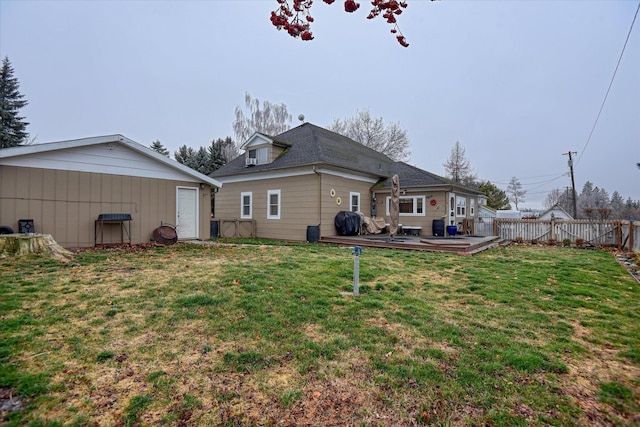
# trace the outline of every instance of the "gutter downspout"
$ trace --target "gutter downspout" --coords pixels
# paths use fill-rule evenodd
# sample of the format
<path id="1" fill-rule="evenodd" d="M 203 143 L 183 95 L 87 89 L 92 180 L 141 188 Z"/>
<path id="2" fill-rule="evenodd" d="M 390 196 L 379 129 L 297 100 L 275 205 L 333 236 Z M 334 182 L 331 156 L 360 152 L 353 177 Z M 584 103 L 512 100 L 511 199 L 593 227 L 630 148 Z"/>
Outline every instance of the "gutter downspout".
<path id="1" fill-rule="evenodd" d="M 322 183 L 321 178 L 322 176 L 317 170 L 316 164 L 311 167 L 313 168 L 313 172 L 318 176 L 318 208 L 317 217 L 318 221 L 317 221 L 319 228 L 321 225 L 322 201 Z"/>

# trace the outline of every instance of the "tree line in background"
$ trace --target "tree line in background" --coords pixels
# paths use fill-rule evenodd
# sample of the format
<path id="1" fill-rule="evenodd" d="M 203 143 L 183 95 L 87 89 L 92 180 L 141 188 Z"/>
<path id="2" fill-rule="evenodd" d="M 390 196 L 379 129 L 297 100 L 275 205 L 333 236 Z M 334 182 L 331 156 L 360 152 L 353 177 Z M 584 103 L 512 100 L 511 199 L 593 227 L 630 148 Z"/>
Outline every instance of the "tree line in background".
<path id="1" fill-rule="evenodd" d="M 240 152 L 235 141 L 246 141 L 255 131 L 270 135 L 277 135 L 291 128 L 291 117 L 285 104 L 273 104 L 267 101 L 261 103 L 246 92 L 245 101 L 246 114 L 240 106 L 236 107 L 234 125 L 235 142 L 230 136 L 213 140 L 208 146 L 196 149 L 183 145 L 174 152 L 175 160 L 203 174 L 208 175 L 238 156 Z M 406 160 L 410 156 L 408 132 L 397 123 L 385 124 L 382 118 L 373 118 L 368 110 L 356 111 L 355 116 L 344 119 L 335 118 L 327 128 L 350 138 L 386 155 L 396 161 Z M 496 209 L 511 209 L 511 201 L 516 209 L 525 201 L 526 193 L 517 177 L 512 177 L 506 189 L 502 190 L 493 183 L 479 179 L 472 169 L 462 144 L 456 141 L 444 166 L 447 178 L 453 182 L 482 192 L 487 197 L 487 206 Z M 29 124 L 19 111 L 29 103 L 19 89 L 19 81 L 14 75 L 14 69 L 8 58 L 4 56 L 0 70 L 0 149 L 31 143 L 27 129 Z M 575 194 L 577 219 L 617 219 L 640 218 L 640 200 L 625 199 L 615 190 L 610 197 L 605 189 L 596 187 L 588 180 L 579 194 Z M 574 195 L 572 190 L 553 189 L 547 196 L 543 205 L 547 208 L 557 205 L 572 214 L 574 210 Z M 171 154 L 157 139 L 149 147 L 155 151 L 167 157 Z"/>
<path id="2" fill-rule="evenodd" d="M 205 175 L 208 175 L 238 156 L 238 150 L 235 143 L 231 137 L 227 137 L 224 139 L 219 138 L 211 142 L 209 146 L 205 147 L 200 147 L 197 150 L 185 145 L 180 146 L 174 153 L 174 159 L 180 163 Z M 170 153 L 158 139 L 150 145 L 151 149 L 163 155 L 169 157 Z"/>
<path id="3" fill-rule="evenodd" d="M 512 177 L 505 192 L 488 181 L 479 180 L 472 170 L 464 149 L 460 143 L 456 141 L 447 160 L 443 165 L 446 171 L 446 176 L 453 182 L 481 191 L 487 198 L 487 206 L 497 210 L 511 209 L 510 202 L 513 202 L 517 211 L 519 204 L 525 201 L 526 193 L 517 177 Z M 580 193 L 575 195 L 577 219 L 598 220 L 640 218 L 640 200 L 633 200 L 629 198 L 625 201 L 621 195 L 615 190 L 611 198 L 605 189 L 596 187 L 588 180 Z M 544 207 L 548 209 L 554 206 L 559 206 L 572 216 L 574 211 L 574 198 L 573 191 L 568 188 L 567 190 L 553 189 L 547 196 L 544 202 Z"/>
<path id="4" fill-rule="evenodd" d="M 280 134 L 291 128 L 292 117 L 289 113 L 285 104 L 273 104 L 268 101 L 261 102 L 246 92 L 245 97 L 245 110 L 239 106 L 235 108 L 235 118 L 233 125 L 235 140 L 228 136 L 224 139 L 213 140 L 210 146 L 196 149 L 183 145 L 173 153 L 175 160 L 200 172 L 208 175 L 239 155 L 239 149 L 236 143 L 248 140 L 256 131 L 271 136 Z M 335 119 L 327 128 L 350 138 L 386 155 L 394 160 L 403 160 L 409 157 L 409 151 L 410 141 L 406 130 L 397 123 L 385 124 L 381 117 L 374 118 L 368 110 L 356 112 L 355 116 L 344 119 Z M 160 141 L 154 141 L 149 147 L 165 156 L 170 154 Z"/>
<path id="5" fill-rule="evenodd" d="M 396 161 L 406 160 L 410 156 L 408 132 L 397 123 L 385 124 L 382 118 L 373 118 L 369 110 L 356 111 L 355 116 L 344 119 L 335 118 L 327 129 L 348 137 L 386 155 Z M 517 177 L 513 176 L 504 190 L 487 180 L 485 181 L 478 178 L 466 156 L 466 151 L 460 142 L 456 140 L 447 159 L 443 165 L 448 179 L 457 184 L 480 191 L 486 196 L 487 206 L 497 210 L 512 209 L 512 204 L 516 211 L 526 199 L 526 191 Z M 255 131 L 270 135 L 277 135 L 290 129 L 292 117 L 288 112 L 285 104 L 273 104 L 268 101 L 261 102 L 246 92 L 245 97 L 246 114 L 240 106 L 236 107 L 233 125 L 236 141 L 246 141 Z M 610 199 L 605 190 L 595 187 L 588 181 L 580 194 L 576 196 L 578 219 L 627 219 L 633 216 L 640 218 L 640 201 L 624 200 L 617 191 Z M 183 145 L 173 155 L 177 161 L 205 174 L 209 174 L 233 159 L 240 153 L 231 136 L 213 141 L 210 146 L 194 149 Z M 543 206 L 549 208 L 557 204 L 569 213 L 573 212 L 573 201 L 572 194 L 555 189 L 550 192 Z M 167 155 L 168 151 L 156 140 L 150 148 Z"/>
<path id="6" fill-rule="evenodd" d="M 576 208 L 578 219 L 598 220 L 640 218 L 640 200 L 633 200 L 629 197 L 625 201 L 618 191 L 614 191 L 610 197 L 607 191 L 603 188 L 599 188 L 589 181 L 584 184 L 581 192 L 576 194 Z M 572 189 L 568 188 L 566 190 L 554 189 L 547 196 L 544 202 L 544 207 L 550 207 L 556 205 L 560 206 L 569 213 L 573 212 L 574 195 Z"/>

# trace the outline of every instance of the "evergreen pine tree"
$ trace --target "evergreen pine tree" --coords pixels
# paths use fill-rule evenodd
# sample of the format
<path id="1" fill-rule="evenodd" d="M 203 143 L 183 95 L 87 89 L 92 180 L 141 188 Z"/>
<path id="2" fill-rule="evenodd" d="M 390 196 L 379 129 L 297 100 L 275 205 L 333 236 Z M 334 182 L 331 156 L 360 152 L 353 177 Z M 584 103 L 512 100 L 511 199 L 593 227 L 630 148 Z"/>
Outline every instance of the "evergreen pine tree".
<path id="1" fill-rule="evenodd" d="M 210 167 L 212 172 L 218 169 L 230 161 L 237 157 L 237 149 L 231 137 L 227 136 L 224 140 L 220 138 L 211 142 L 211 144 L 208 148 L 208 152 L 210 157 Z"/>
<path id="2" fill-rule="evenodd" d="M 150 146 L 151 149 L 159 153 L 168 157 L 170 153 L 169 152 L 163 145 L 159 140 L 155 140 Z"/>
<path id="3" fill-rule="evenodd" d="M 21 109 L 29 103 L 19 91 L 19 84 L 18 80 L 14 75 L 14 70 L 7 56 L 2 61 L 0 72 L 0 148 L 5 148 L 17 146 L 27 142 L 29 135 L 26 131 L 26 128 L 29 123 L 23 120 L 26 119 L 19 115 Z"/>
<path id="4" fill-rule="evenodd" d="M 483 192 L 487 198 L 487 206 L 494 209 L 498 210 L 503 209 L 511 209 L 511 208 L 507 194 L 489 181 L 487 181 L 479 186 L 479 191 Z"/>
<path id="5" fill-rule="evenodd" d="M 179 147 L 177 151 L 174 152 L 174 157 L 176 161 L 187 166 L 195 169 L 193 166 L 193 159 L 196 155 L 196 151 L 192 148 L 185 145 Z"/>

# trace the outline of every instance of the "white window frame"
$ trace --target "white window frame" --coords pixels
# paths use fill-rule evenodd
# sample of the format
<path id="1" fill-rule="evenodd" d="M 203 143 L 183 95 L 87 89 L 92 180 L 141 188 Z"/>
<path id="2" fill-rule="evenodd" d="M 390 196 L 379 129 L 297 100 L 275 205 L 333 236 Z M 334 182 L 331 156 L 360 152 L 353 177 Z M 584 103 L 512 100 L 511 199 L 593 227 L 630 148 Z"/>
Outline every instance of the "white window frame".
<path id="1" fill-rule="evenodd" d="M 350 202 L 350 210 L 353 212 L 360 212 L 361 210 L 360 205 L 361 207 L 361 203 L 360 193 L 358 192 L 350 192 L 349 200 Z M 357 196 L 357 202 L 355 206 L 353 203 L 353 198 Z M 354 205 L 356 209 L 354 211 Z"/>
<path id="2" fill-rule="evenodd" d="M 400 199 L 413 199 L 413 209 L 412 213 L 404 213 L 400 212 L 398 216 L 426 216 L 426 196 L 400 196 Z M 386 200 L 386 215 L 389 216 L 390 214 L 390 209 L 391 197 L 387 195 Z M 423 213 L 417 213 L 418 208 L 418 200 L 422 200 L 422 207 Z"/>
<path id="3" fill-rule="evenodd" d="M 252 192 L 241 192 L 240 214 L 241 219 L 251 219 L 252 217 Z M 247 216 L 244 212 L 244 199 L 245 197 L 249 197 L 249 212 Z"/>
<path id="4" fill-rule="evenodd" d="M 470 202 L 470 214 L 473 218 L 475 215 L 475 199 L 471 199 Z"/>
<path id="5" fill-rule="evenodd" d="M 279 220 L 281 217 L 281 190 L 267 190 L 267 219 L 272 219 Z M 271 196 L 276 194 L 277 198 L 277 212 L 276 216 L 271 214 Z"/>
<path id="6" fill-rule="evenodd" d="M 255 158 L 258 165 L 268 163 L 269 151 L 269 147 L 261 147 L 254 149 L 250 149 L 248 154 L 249 158 Z M 253 153 L 255 157 L 251 157 Z"/>
<path id="7" fill-rule="evenodd" d="M 462 197 L 458 196 L 456 198 L 456 216 L 459 217 L 466 217 L 466 197 Z"/>

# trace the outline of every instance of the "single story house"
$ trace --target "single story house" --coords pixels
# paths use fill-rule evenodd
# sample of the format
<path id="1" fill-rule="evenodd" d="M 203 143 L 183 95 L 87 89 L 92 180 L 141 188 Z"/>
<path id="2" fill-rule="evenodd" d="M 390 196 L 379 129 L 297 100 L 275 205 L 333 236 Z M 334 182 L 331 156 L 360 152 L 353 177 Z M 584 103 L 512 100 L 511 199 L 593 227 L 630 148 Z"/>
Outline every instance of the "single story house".
<path id="1" fill-rule="evenodd" d="M 499 219 L 522 219 L 523 215 L 521 211 L 515 210 L 497 210 L 496 213 L 496 218 Z"/>
<path id="2" fill-rule="evenodd" d="M 253 221 L 256 237 L 302 241 L 308 240 L 309 227 L 317 227 L 319 236 L 337 235 L 334 219 L 340 211 L 362 212 L 363 216 L 382 218 L 388 223 L 391 192 L 391 178 L 397 174 L 400 182 L 400 222 L 404 228 L 423 235 L 441 234 L 443 225 L 458 225 L 461 230 L 471 233 L 481 192 L 453 183 L 447 179 L 402 162 L 395 162 L 386 156 L 344 136 L 309 123 L 304 123 L 276 136 L 256 133 L 240 147 L 245 153 L 211 174 L 224 185 L 215 196 L 215 218 L 221 221 Z"/>
<path id="3" fill-rule="evenodd" d="M 559 220 L 572 220 L 574 219 L 571 214 L 570 214 L 563 208 L 556 204 L 551 207 L 545 211 L 540 214 L 537 219 L 542 220 L 548 220 L 552 219 Z"/>
<path id="4" fill-rule="evenodd" d="M 93 246 L 97 244 L 128 243 L 144 243 L 150 241 L 154 230 L 164 223 L 175 225 L 179 240 L 210 238 L 211 192 L 223 185 L 219 181 L 204 175 L 121 135 L 109 135 L 81 139 L 0 149 L 0 226 L 10 227 L 18 233 L 22 224 L 31 224 L 29 230 L 52 235 L 58 244 L 68 248 Z M 100 216 L 114 220 L 98 222 Z"/>

